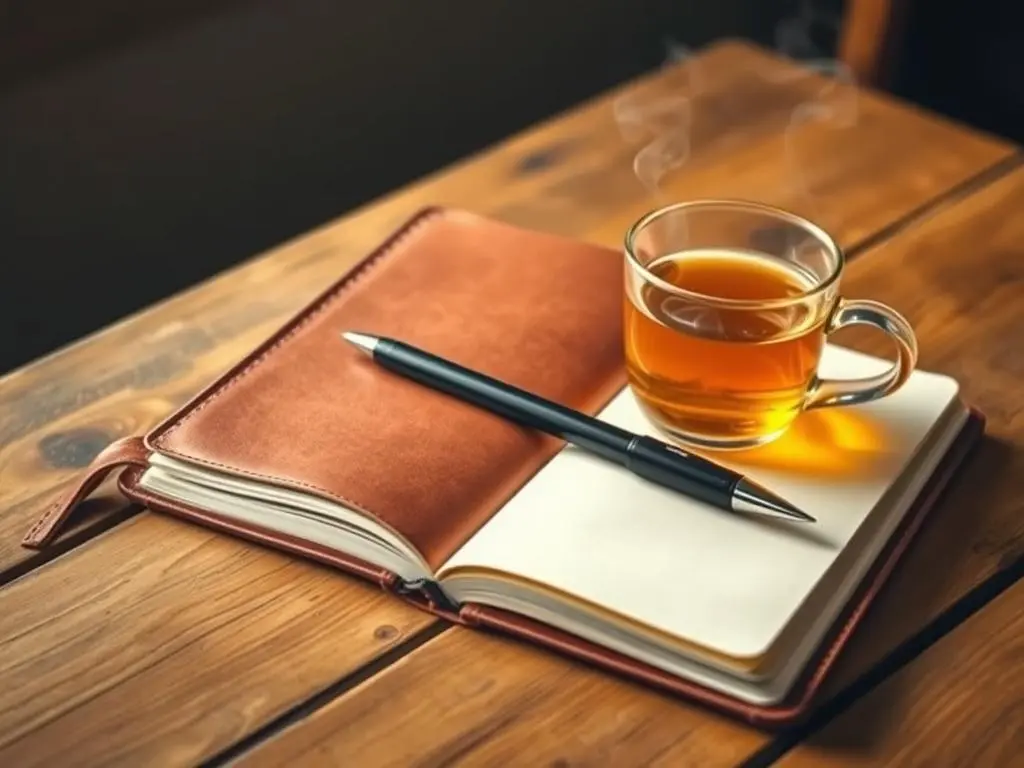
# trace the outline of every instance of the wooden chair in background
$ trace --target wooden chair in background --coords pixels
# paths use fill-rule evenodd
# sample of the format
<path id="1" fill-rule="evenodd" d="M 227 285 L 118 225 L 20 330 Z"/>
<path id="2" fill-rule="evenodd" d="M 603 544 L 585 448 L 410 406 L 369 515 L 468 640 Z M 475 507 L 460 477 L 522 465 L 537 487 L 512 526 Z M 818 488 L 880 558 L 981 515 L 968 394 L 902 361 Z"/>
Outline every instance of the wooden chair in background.
<path id="1" fill-rule="evenodd" d="M 851 69 L 859 84 L 884 89 L 889 82 L 893 57 L 900 41 L 903 23 L 910 3 L 905 0 L 846 0 L 838 44 L 838 57 Z"/>

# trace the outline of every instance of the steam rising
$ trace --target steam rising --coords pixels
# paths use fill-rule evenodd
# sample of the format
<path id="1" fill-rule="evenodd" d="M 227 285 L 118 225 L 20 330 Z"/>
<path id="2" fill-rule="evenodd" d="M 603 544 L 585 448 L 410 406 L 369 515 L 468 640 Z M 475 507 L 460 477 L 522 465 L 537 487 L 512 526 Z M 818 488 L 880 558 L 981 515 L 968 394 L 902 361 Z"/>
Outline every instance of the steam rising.
<path id="1" fill-rule="evenodd" d="M 758 88 L 796 88 L 803 98 L 789 114 L 783 141 L 786 188 L 782 190 L 789 205 L 802 208 L 818 219 L 817 201 L 808 172 L 811 163 L 801 156 L 807 126 L 839 131 L 851 128 L 857 122 L 858 112 L 855 77 L 843 63 L 826 56 L 814 40 L 814 32 L 823 27 L 833 34 L 840 22 L 833 13 L 815 7 L 814 0 L 803 0 L 796 16 L 782 21 L 775 32 L 776 51 L 794 60 L 791 66 L 767 72 L 753 69 L 741 74 L 747 83 L 754 82 Z M 662 189 L 666 174 L 679 172 L 691 158 L 695 133 L 721 140 L 725 133 L 744 127 L 724 114 L 727 96 L 716 93 L 711 100 L 706 75 L 690 48 L 669 42 L 667 48 L 663 86 L 656 93 L 631 91 L 614 103 L 614 116 L 624 141 L 639 147 L 633 159 L 633 172 L 658 206 L 670 202 Z M 714 134 L 698 130 L 715 125 Z M 708 123 L 712 109 L 717 120 Z"/>
<path id="2" fill-rule="evenodd" d="M 631 144 L 645 142 L 634 157 L 633 168 L 635 175 L 653 197 L 661 202 L 660 182 L 666 173 L 685 164 L 690 157 L 694 115 L 694 103 L 706 86 L 702 81 L 701 70 L 688 49 L 670 44 L 668 64 L 683 62 L 672 70 L 668 92 L 652 95 L 641 92 L 630 92 L 618 100 L 613 107 L 615 118 L 624 139 Z"/>

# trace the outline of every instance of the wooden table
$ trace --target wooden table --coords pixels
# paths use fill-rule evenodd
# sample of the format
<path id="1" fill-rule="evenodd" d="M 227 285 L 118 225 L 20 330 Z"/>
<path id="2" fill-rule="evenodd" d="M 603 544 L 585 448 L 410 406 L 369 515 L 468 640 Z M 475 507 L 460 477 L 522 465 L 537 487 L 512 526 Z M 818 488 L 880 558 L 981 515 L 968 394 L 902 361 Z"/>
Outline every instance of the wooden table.
<path id="1" fill-rule="evenodd" d="M 1007 765 L 1024 751 L 1019 725 L 1024 698 L 1024 587 L 1014 584 L 1024 570 L 1024 219 L 1024 175 L 1018 148 L 876 94 L 841 88 L 747 45 L 730 42 L 707 49 L 688 69 L 659 71 L 585 104 L 0 380 L 0 765 L 336 764 L 341 765 L 732 765 L 742 763 Z M 124 504 L 107 482 L 53 547 L 37 553 L 18 545 L 44 500 L 115 437 L 141 432 L 253 346 L 422 204 L 454 204 L 509 221 L 617 246 L 627 224 L 658 201 L 699 196 L 754 197 L 810 215 L 831 230 L 851 256 L 845 293 L 890 302 L 908 315 L 921 340 L 921 366 L 958 377 L 967 398 L 989 415 L 988 436 L 904 560 L 840 662 L 810 723 L 781 733 L 763 732 L 539 650 L 447 625 L 341 573 Z M 638 145 L 628 119 L 658 114 L 669 127 L 691 121 L 684 163 L 647 189 L 632 172 Z"/>

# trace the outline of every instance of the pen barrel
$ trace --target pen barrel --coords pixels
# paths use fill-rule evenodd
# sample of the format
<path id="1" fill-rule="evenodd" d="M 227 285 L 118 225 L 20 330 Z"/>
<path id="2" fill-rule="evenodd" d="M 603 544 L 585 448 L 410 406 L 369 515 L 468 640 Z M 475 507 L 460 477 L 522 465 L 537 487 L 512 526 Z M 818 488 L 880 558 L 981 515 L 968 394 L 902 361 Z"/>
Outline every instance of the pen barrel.
<path id="1" fill-rule="evenodd" d="M 730 508 L 733 490 L 740 479 L 740 475 L 681 449 L 646 436 L 638 436 L 633 439 L 627 449 L 626 466 L 634 473 L 648 480 L 714 505 Z"/>
<path id="2" fill-rule="evenodd" d="M 427 386 L 454 396 L 520 424 L 569 441 L 602 457 L 621 462 L 633 435 L 612 425 L 604 423 L 521 389 L 397 341 L 380 339 L 374 352 L 374 360 L 382 366 Z"/>

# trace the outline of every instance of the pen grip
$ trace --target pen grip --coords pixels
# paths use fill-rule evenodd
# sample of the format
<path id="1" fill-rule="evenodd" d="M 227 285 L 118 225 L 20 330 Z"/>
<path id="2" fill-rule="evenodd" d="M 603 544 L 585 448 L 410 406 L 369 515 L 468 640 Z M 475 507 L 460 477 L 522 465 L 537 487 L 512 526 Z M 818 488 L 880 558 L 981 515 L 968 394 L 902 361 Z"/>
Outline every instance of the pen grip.
<path id="1" fill-rule="evenodd" d="M 638 436 L 631 441 L 627 449 L 626 466 L 634 473 L 651 481 L 714 505 L 729 506 L 733 490 L 740 478 L 738 474 L 679 448 L 646 436 Z"/>

